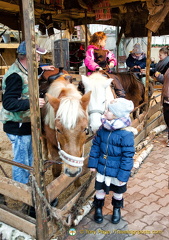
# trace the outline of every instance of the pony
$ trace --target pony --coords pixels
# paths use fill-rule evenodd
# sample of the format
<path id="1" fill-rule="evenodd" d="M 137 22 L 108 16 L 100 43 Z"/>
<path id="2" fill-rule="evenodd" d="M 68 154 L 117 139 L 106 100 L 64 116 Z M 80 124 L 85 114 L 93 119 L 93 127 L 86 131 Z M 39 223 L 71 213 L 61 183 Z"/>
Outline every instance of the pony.
<path id="1" fill-rule="evenodd" d="M 91 92 L 90 101 L 88 106 L 89 122 L 89 126 L 92 132 L 96 132 L 100 126 L 101 124 L 100 118 L 101 116 L 104 112 L 111 100 L 113 100 L 116 96 L 113 90 L 110 86 L 113 79 L 109 78 L 109 79 L 101 74 L 100 72 L 96 72 L 94 73 L 93 73 L 88 77 L 84 75 L 80 76 L 82 77 L 82 83 L 84 87 L 85 91 L 85 93 L 90 92 Z"/>
<path id="2" fill-rule="evenodd" d="M 104 72 L 95 72 L 88 76 L 82 76 L 82 84 L 84 87 L 85 94 L 86 93 L 90 90 L 92 91 L 88 108 L 89 118 L 89 125 L 92 132 L 96 132 L 100 126 L 101 125 L 101 121 L 100 120 L 101 116 L 104 112 L 107 107 L 108 103 L 116 97 L 114 92 L 112 88 L 113 84 L 113 79 L 117 78 L 121 83 L 125 91 L 126 95 L 126 99 L 134 101 L 133 102 L 135 107 L 139 106 L 140 104 L 144 102 L 144 94 L 145 92 L 143 83 L 142 83 L 135 78 L 136 77 L 131 74 L 123 74 L 119 73 L 113 74 L 108 74 Z M 109 94 L 107 92 L 108 90 Z"/>
<path id="3" fill-rule="evenodd" d="M 144 102 L 145 88 L 143 83 L 137 79 L 135 75 L 134 74 L 129 72 L 125 73 L 126 72 L 122 72 L 120 73 L 110 73 L 109 76 L 111 78 L 116 78 L 120 81 L 122 85 L 126 95 L 126 99 L 131 100 L 133 101 L 134 105 L 134 107 L 137 107 Z"/>
<path id="4" fill-rule="evenodd" d="M 86 135 L 88 127 L 88 118 L 87 107 L 89 103 L 91 93 L 89 92 L 83 95 L 79 92 L 74 84 L 70 83 L 69 79 L 67 74 L 61 74 L 57 79 L 52 82 L 48 88 L 45 98 L 47 102 L 42 110 L 43 132 L 43 137 L 47 142 L 47 147 L 50 153 L 52 159 L 55 160 L 60 156 L 63 164 L 54 164 L 52 170 L 54 177 L 58 177 L 62 172 L 71 177 L 75 177 L 81 173 L 84 159 L 83 154 L 83 150 L 84 144 L 86 140 Z"/>

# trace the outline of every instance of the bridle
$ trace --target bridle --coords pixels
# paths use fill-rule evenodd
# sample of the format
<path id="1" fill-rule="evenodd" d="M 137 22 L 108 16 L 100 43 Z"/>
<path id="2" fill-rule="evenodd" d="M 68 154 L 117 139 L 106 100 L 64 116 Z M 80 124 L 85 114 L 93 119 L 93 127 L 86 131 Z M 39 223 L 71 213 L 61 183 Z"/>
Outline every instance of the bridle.
<path id="1" fill-rule="evenodd" d="M 57 141 L 58 145 L 58 151 L 59 149 L 58 153 L 61 159 L 67 164 L 71 166 L 77 167 L 81 167 L 83 166 L 84 158 L 85 160 L 84 155 L 84 144 L 83 147 L 83 152 L 82 157 L 78 157 L 71 155 L 67 153 L 63 150 L 61 148 L 60 144 L 58 140 L 58 137 L 56 136 Z M 56 131 L 57 133 L 57 130 Z"/>
<path id="2" fill-rule="evenodd" d="M 94 109 L 96 110 L 92 110 L 87 113 L 90 115 L 94 113 L 98 113 L 102 115 L 105 114 L 103 113 L 105 112 L 98 109 Z"/>

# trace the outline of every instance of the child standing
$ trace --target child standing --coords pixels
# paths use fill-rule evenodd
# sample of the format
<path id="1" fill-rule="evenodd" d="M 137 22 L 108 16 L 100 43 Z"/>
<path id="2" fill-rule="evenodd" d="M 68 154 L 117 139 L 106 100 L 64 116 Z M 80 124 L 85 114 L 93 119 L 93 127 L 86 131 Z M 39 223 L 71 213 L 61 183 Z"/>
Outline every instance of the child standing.
<path id="1" fill-rule="evenodd" d="M 108 72 L 112 69 L 111 68 L 115 67 L 117 63 L 117 61 L 114 55 L 111 51 L 105 49 L 106 41 L 107 37 L 105 33 L 100 31 L 101 32 L 96 32 L 92 35 L 90 40 L 89 42 L 89 46 L 87 47 L 86 56 L 84 60 L 85 66 L 86 66 L 88 71 L 87 75 L 89 75 L 93 72 L 99 70 L 104 70 Z M 116 77 L 113 82 L 115 92 L 118 97 L 125 97 L 125 92 L 120 82 Z"/>
<path id="2" fill-rule="evenodd" d="M 94 219 L 96 223 L 102 223 L 103 219 L 102 210 L 103 205 L 104 207 L 104 199 L 106 194 L 109 194 L 109 190 L 114 192 L 112 199 L 113 211 L 112 219 L 111 220 L 113 224 L 119 223 L 121 216 L 120 208 L 123 207 L 123 194 L 127 189 L 127 182 L 130 176 L 130 173 L 133 166 L 133 157 L 135 152 L 134 143 L 134 127 L 126 128 L 131 124 L 131 120 L 129 114 L 134 108 L 133 102 L 129 100 L 122 98 L 117 98 L 109 104 L 108 109 L 103 116 L 102 120 L 102 125 L 98 131 L 96 137 L 94 138 L 89 157 L 88 166 L 92 172 L 97 170 L 95 185 L 96 193 L 94 198 L 94 202 L 95 210 Z"/>

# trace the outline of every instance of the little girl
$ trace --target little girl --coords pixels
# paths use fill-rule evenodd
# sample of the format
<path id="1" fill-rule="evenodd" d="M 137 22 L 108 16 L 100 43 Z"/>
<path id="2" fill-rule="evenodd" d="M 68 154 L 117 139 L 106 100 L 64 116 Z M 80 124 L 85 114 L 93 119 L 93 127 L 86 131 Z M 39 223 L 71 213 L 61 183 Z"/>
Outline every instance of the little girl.
<path id="1" fill-rule="evenodd" d="M 109 194 L 109 190 L 115 192 L 112 198 L 113 212 L 112 218 L 111 220 L 113 224 L 119 223 L 121 216 L 120 208 L 123 207 L 123 194 L 127 189 L 127 182 L 130 176 L 130 173 L 133 166 L 133 157 L 135 152 L 134 143 L 134 136 L 133 132 L 135 129 L 131 127 L 127 128 L 131 123 L 131 120 L 129 116 L 130 113 L 134 108 L 133 102 L 129 100 L 122 98 L 117 98 L 109 104 L 108 109 L 103 116 L 102 120 L 102 125 L 98 131 L 96 137 L 94 138 L 89 157 L 88 166 L 92 172 L 93 171 L 97 170 L 95 185 L 96 193 L 94 198 L 94 202 L 95 210 L 94 219 L 96 223 L 102 223 L 103 219 L 102 210 L 103 205 L 104 207 L 104 199 L 106 194 Z"/>
<path id="2" fill-rule="evenodd" d="M 84 60 L 85 66 L 87 67 L 88 71 L 87 75 L 89 75 L 93 72 L 99 70 L 106 70 L 108 73 L 111 69 L 111 68 L 115 67 L 117 63 L 117 61 L 114 55 L 111 51 L 105 49 L 106 41 L 107 37 L 105 33 L 103 32 L 95 32 L 91 37 L 89 44 L 90 44 L 87 48 L 86 54 L 86 58 Z M 115 92 L 118 97 L 125 97 L 125 92 L 119 80 L 115 78 L 113 82 Z"/>

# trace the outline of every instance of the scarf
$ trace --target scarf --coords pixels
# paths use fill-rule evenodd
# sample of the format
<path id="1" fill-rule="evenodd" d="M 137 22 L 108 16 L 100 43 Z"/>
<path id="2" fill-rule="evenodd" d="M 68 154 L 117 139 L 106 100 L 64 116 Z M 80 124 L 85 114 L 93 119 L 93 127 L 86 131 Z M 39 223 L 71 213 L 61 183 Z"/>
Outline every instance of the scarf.
<path id="1" fill-rule="evenodd" d="M 146 57 L 145 53 L 143 53 L 139 56 L 137 56 L 133 53 L 131 54 L 134 59 L 141 60 L 145 58 Z"/>
<path id="2" fill-rule="evenodd" d="M 105 128 L 110 131 L 112 131 L 123 128 L 130 126 L 131 122 L 131 121 L 130 117 L 125 117 L 114 119 L 110 121 L 103 117 L 101 118 L 102 126 Z"/>
<path id="3" fill-rule="evenodd" d="M 155 69 L 157 69 L 155 70 L 161 73 L 164 69 L 167 64 L 168 64 L 169 60 L 169 56 L 168 56 L 162 60 L 160 60 L 157 64 Z"/>

